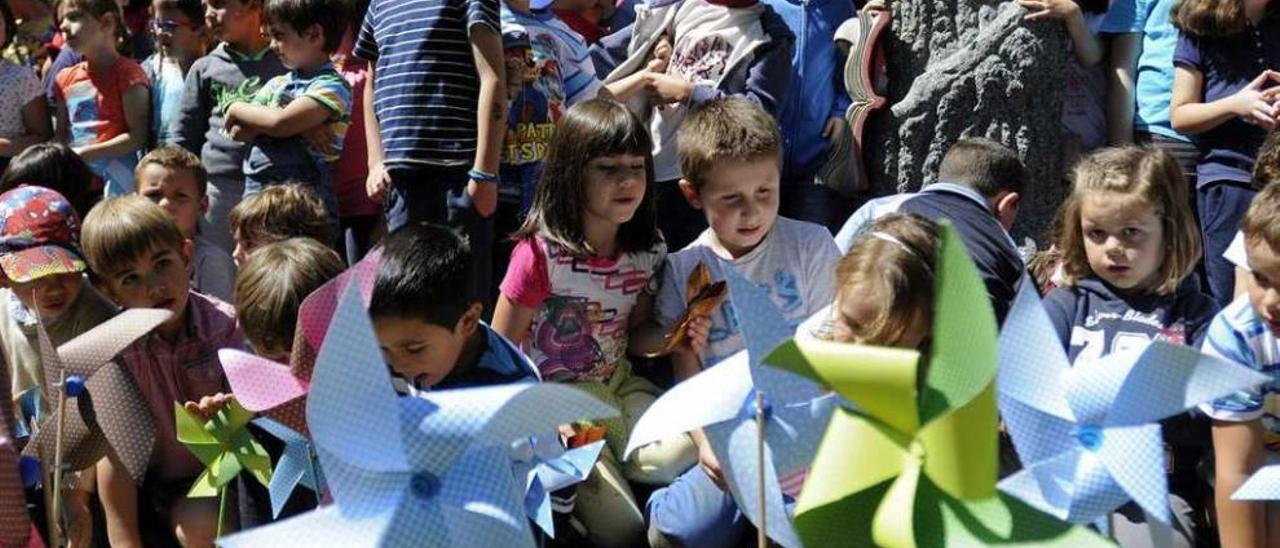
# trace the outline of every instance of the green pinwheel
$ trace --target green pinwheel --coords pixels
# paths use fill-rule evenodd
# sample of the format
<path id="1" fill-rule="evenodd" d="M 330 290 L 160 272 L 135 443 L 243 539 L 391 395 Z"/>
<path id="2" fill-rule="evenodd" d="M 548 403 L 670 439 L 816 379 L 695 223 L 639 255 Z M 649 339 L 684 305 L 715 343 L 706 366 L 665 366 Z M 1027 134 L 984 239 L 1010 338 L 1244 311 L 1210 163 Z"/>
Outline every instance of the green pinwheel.
<path id="1" fill-rule="evenodd" d="M 807 546 L 870 545 L 893 547 L 1016 544 L 1105 544 L 1090 531 L 1070 526 L 996 491 L 997 463 L 997 411 L 994 386 L 997 358 L 996 322 L 986 292 L 963 245 L 950 227 L 943 225 L 937 274 L 931 350 L 923 362 L 917 351 L 818 341 L 789 341 L 770 354 L 764 362 L 820 381 L 846 398 L 854 408 L 836 411 L 828 426 L 795 509 L 795 526 Z"/>
<path id="2" fill-rule="evenodd" d="M 188 492 L 190 498 L 221 496 L 226 486 L 242 471 L 248 471 L 265 486 L 269 483 L 271 475 L 271 461 L 266 451 L 253 437 L 245 427 L 253 418 L 253 414 L 242 407 L 233 399 L 207 422 L 202 420 L 179 404 L 175 403 L 177 438 L 207 467 Z"/>

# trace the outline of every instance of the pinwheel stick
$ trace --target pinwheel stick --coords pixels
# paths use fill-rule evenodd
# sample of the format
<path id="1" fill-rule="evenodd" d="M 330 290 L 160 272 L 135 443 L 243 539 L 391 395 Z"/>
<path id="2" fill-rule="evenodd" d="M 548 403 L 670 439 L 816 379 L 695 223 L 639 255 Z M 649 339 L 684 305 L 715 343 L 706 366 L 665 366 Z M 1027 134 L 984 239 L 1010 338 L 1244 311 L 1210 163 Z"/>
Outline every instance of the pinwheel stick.
<path id="1" fill-rule="evenodd" d="M 757 430 L 757 458 L 758 500 L 766 501 L 766 479 L 763 455 L 764 451 L 765 429 L 765 416 L 763 393 L 757 389 L 755 393 L 755 418 Z M 760 504 L 760 512 L 757 531 L 757 542 L 758 548 L 766 548 L 768 544 L 765 504 Z"/>
<path id="2" fill-rule="evenodd" d="M 215 538 L 219 538 L 222 537 L 223 525 L 225 517 L 227 493 L 226 485 L 218 488 L 219 498 L 219 504 L 218 519 L 215 532 Z"/>
<path id="3" fill-rule="evenodd" d="M 67 379 L 66 370 L 61 368 L 58 390 L 59 397 L 55 439 L 54 464 L 51 471 L 52 479 L 52 488 L 50 496 L 50 506 L 48 524 L 50 546 L 58 547 L 62 545 L 60 533 L 62 492 L 62 476 L 65 416 L 65 410 L 67 395 L 65 387 Z"/>

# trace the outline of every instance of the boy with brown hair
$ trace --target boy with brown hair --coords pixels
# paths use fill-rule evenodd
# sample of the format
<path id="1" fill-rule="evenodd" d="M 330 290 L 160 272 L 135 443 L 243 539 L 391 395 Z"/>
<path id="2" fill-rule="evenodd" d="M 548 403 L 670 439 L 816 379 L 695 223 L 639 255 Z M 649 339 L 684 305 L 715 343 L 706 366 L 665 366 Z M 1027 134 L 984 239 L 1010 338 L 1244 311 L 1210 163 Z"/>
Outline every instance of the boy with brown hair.
<path id="1" fill-rule="evenodd" d="M 196 155 L 180 147 L 166 146 L 151 151 L 141 159 L 135 171 L 135 179 L 138 194 L 161 206 L 171 215 L 185 238 L 193 242 L 193 254 L 190 274 L 193 290 L 228 302 L 231 298 L 236 271 L 231 255 L 199 236 L 199 220 L 208 210 L 209 201 L 206 192 L 207 172 Z"/>
<path id="2" fill-rule="evenodd" d="M 235 284 L 235 303 L 244 337 L 257 355 L 282 363 L 289 363 L 299 307 L 305 298 L 322 285 L 342 272 L 345 267 L 335 251 L 310 238 L 291 238 L 263 246 L 255 250 L 242 265 Z"/>
<path id="3" fill-rule="evenodd" d="M 172 311 L 174 316 L 119 356 L 135 381 L 154 418 L 157 430 L 149 481 L 140 490 L 114 456 L 98 464 L 98 484 L 112 546 L 137 546 L 145 536 L 172 534 L 185 545 L 211 545 L 217 529 L 218 507 L 211 499 L 189 499 L 183 496 L 205 467 L 177 440 L 173 402 L 180 402 L 203 415 L 211 413 L 210 399 L 221 400 L 229 389 L 216 353 L 220 348 L 245 348 L 231 305 L 192 291 L 187 273 L 193 247 L 166 211 L 141 196 L 127 196 L 100 202 L 85 219 L 82 241 L 84 253 L 101 289 L 123 308 L 160 308 Z M 140 515 L 154 515 L 164 527 L 140 527 Z"/>
<path id="4" fill-rule="evenodd" d="M 725 280 L 727 268 L 769 290 L 772 302 L 794 328 L 834 300 L 835 270 L 840 255 L 830 234 L 824 226 L 778 216 L 781 158 L 781 140 L 775 120 L 760 107 L 742 97 L 713 100 L 692 109 L 678 135 L 682 178 L 678 185 L 691 206 L 703 212 L 710 227 L 684 249 L 668 255 L 655 305 L 656 321 L 669 331 L 686 308 L 685 281 L 699 264 L 706 264 L 713 280 Z M 690 433 L 699 449 L 700 466 L 685 473 L 669 486 L 654 493 L 649 502 L 650 541 L 655 545 L 720 545 L 741 534 L 746 525 L 730 494 L 723 490 L 719 464 L 700 430 Z M 678 382 L 747 348 L 728 300 L 712 313 L 709 320 L 691 328 L 692 350 L 678 350 L 671 355 Z"/>
<path id="5" fill-rule="evenodd" d="M 331 233 L 324 204 L 315 192 L 301 184 L 292 183 L 269 187 L 258 193 L 248 196 L 232 210 L 229 216 L 229 222 L 235 245 L 232 255 L 238 265 L 243 263 L 253 250 L 264 245 L 294 237 L 307 237 L 322 242 L 327 242 Z"/>

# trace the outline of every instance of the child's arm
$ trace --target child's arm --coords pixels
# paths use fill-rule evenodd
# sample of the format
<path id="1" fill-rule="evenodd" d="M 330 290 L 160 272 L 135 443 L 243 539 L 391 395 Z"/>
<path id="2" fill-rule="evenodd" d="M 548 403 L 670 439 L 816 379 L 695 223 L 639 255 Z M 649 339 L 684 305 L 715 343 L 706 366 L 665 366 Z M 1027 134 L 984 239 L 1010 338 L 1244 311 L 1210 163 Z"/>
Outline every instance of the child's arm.
<path id="1" fill-rule="evenodd" d="M 142 547 L 138 524 L 137 506 L 138 502 L 138 488 L 121 462 L 115 457 L 112 451 L 108 451 L 108 456 L 97 463 L 99 495 L 103 508 L 110 546 L 121 548 Z"/>
<path id="2" fill-rule="evenodd" d="M 1135 85 L 1135 76 L 1141 48 L 1142 33 L 1125 33 L 1114 35 L 1110 41 L 1110 64 L 1108 72 L 1107 113 L 1108 143 L 1114 146 L 1125 145 L 1133 142 L 1133 122 L 1136 108 Z"/>
<path id="3" fill-rule="evenodd" d="M 1264 505 L 1241 501 L 1232 501 L 1231 496 L 1262 463 L 1262 433 L 1259 419 L 1245 422 L 1213 421 L 1212 434 L 1215 459 L 1215 482 L 1214 497 L 1217 509 L 1219 534 L 1222 547 L 1228 548 L 1254 546 L 1261 546 L 1265 537 Z"/>
<path id="4" fill-rule="evenodd" d="M 672 51 L 672 47 L 668 36 L 664 35 L 654 46 L 651 57 L 643 69 L 604 86 L 616 101 L 627 101 L 637 93 L 642 91 L 653 83 L 653 74 L 665 73 Z"/>
<path id="5" fill-rule="evenodd" d="M 1098 63 L 1102 57 L 1102 49 L 1097 39 L 1087 27 L 1080 6 L 1073 0 L 1018 0 L 1019 4 L 1030 12 L 1025 16 L 1023 20 L 1032 21 L 1043 19 L 1057 19 L 1062 20 L 1071 38 L 1074 54 L 1078 62 L 1085 67 L 1090 67 Z"/>
<path id="6" fill-rule="evenodd" d="M 17 155 L 32 145 L 49 140 L 53 133 L 50 121 L 47 102 L 43 94 L 31 99 L 20 111 L 26 133 L 8 138 L 0 138 L 0 156 L 12 157 Z"/>
<path id="7" fill-rule="evenodd" d="M 523 345 L 537 310 L 514 302 L 504 295 L 500 295 L 495 308 L 491 327 L 518 346 Z"/>
<path id="8" fill-rule="evenodd" d="M 228 131 L 233 133 L 247 129 L 250 135 L 265 135 L 271 137 L 281 138 L 297 136 L 329 121 L 334 115 L 334 110 L 313 97 L 303 96 L 283 108 L 253 104 L 245 102 L 236 102 L 228 108 L 225 118 L 225 126 Z"/>
<path id="9" fill-rule="evenodd" d="M 368 174 L 366 178 L 366 193 L 372 200 L 380 202 L 384 199 L 386 191 L 392 182 L 390 176 L 384 165 L 384 153 L 381 141 L 380 126 L 374 105 L 375 63 L 370 62 L 368 67 L 369 73 L 363 90 L 364 96 L 363 104 Z"/>
<path id="10" fill-rule="evenodd" d="M 776 115 L 781 99 L 788 89 L 792 70 L 791 59 L 794 43 L 794 36 L 777 14 L 767 10 L 760 20 L 766 34 L 770 36 L 770 41 L 757 50 L 749 67 L 744 90 L 736 91 L 723 90 L 709 84 L 694 84 L 679 77 L 666 74 L 655 74 L 649 91 L 660 100 L 669 103 L 687 103 L 695 105 L 725 96 L 741 96 L 756 103 L 769 113 Z"/>
<path id="11" fill-rule="evenodd" d="M 507 109 L 506 104 L 505 65 L 500 32 L 493 27 L 482 24 L 471 25 L 470 34 L 472 54 L 480 80 L 477 118 L 477 146 L 473 169 L 489 174 L 499 173 L 501 148 L 505 133 Z M 492 216 L 497 206 L 497 181 L 483 182 L 473 179 L 468 182 L 467 191 L 473 202 L 473 208 L 484 217 Z"/>
<path id="12" fill-rule="evenodd" d="M 1275 128 L 1279 107 L 1273 104 L 1280 96 L 1280 86 L 1262 89 L 1270 84 L 1280 81 L 1280 72 L 1267 70 L 1260 74 L 1249 84 L 1233 95 L 1207 103 L 1203 102 L 1204 75 L 1199 69 L 1183 64 L 1176 64 L 1171 105 L 1171 122 L 1174 129 L 1184 134 L 1197 134 L 1207 132 L 1232 119 L 1238 117 L 1249 123 L 1269 130 Z"/>
<path id="13" fill-rule="evenodd" d="M 123 95 L 123 104 L 127 131 L 117 136 L 100 143 L 93 143 L 79 147 L 76 151 L 85 161 L 120 156 L 142 149 L 146 145 L 150 129 L 149 121 L 150 111 L 150 90 L 145 83 L 137 83 L 127 88 Z"/>

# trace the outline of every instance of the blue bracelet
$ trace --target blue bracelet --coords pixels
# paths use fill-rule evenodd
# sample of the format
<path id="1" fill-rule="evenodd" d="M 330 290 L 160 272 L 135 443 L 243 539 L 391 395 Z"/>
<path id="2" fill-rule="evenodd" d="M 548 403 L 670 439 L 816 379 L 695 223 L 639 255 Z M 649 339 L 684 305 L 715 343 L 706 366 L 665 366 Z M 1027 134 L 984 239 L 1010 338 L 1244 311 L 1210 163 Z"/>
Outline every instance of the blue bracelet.
<path id="1" fill-rule="evenodd" d="M 498 175 L 486 172 L 476 169 L 471 169 L 468 173 L 469 178 L 478 182 L 485 183 L 498 183 L 499 179 Z"/>

